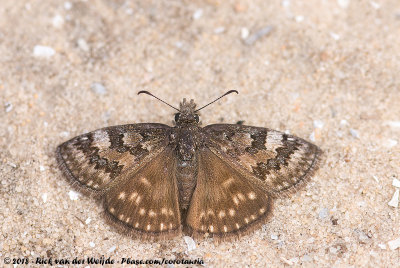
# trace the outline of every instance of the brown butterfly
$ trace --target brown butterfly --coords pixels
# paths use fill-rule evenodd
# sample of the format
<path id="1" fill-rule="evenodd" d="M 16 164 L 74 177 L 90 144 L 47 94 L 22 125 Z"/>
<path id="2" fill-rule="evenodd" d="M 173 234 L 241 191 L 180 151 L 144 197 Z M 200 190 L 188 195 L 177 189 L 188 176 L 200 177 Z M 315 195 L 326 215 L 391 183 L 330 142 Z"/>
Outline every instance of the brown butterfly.
<path id="1" fill-rule="evenodd" d="M 196 105 L 192 99 L 189 103 L 184 98 L 178 109 L 160 100 L 178 111 L 175 115 L 175 127 L 154 123 L 132 124 L 108 127 L 78 136 L 58 146 L 56 152 L 59 165 L 66 177 L 82 192 L 94 195 L 102 201 L 106 215 L 111 223 L 126 234 L 144 239 L 164 239 L 177 236 L 183 233 L 196 237 L 202 237 L 207 234 L 221 240 L 230 240 L 251 232 L 265 223 L 271 214 L 274 197 L 286 195 L 305 183 L 319 166 L 322 152 L 317 146 L 297 137 L 270 129 L 236 124 L 217 124 L 200 127 L 198 111 L 226 95 L 237 91 L 231 90 L 212 102 L 196 110 Z M 147 91 L 141 91 L 137 94 L 144 93 L 159 99 Z"/>

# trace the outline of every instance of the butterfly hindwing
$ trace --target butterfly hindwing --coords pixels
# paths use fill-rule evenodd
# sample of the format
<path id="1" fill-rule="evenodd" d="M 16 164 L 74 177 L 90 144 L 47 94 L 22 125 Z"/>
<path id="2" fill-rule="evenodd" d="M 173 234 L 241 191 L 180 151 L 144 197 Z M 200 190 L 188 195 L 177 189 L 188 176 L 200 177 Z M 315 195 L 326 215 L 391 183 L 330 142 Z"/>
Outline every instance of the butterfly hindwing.
<path id="1" fill-rule="evenodd" d="M 207 148 L 205 148 L 199 151 L 199 169 L 197 179 L 197 185 L 192 197 L 186 221 L 187 225 L 192 232 L 194 236 L 201 236 L 207 232 L 218 239 L 226 240 L 250 232 L 265 222 L 272 211 L 272 200 L 268 193 L 257 179 L 244 176 L 230 166 Z"/>
<path id="2" fill-rule="evenodd" d="M 175 170 L 176 163 L 172 149 L 168 147 L 150 162 L 140 169 L 132 172 L 128 171 L 127 177 L 130 178 L 124 182 L 117 185 L 111 189 L 105 194 L 103 202 L 104 209 L 108 219 L 121 230 L 128 235 L 136 236 L 138 235 L 142 238 L 164 238 L 176 236 L 181 233 L 181 224 L 178 200 L 178 193 L 175 174 L 172 170 Z"/>
<path id="3" fill-rule="evenodd" d="M 208 148 L 221 158 L 226 159 L 232 166 L 240 171 L 245 175 L 257 178 L 265 184 L 267 190 L 274 196 L 284 195 L 291 192 L 306 182 L 318 167 L 322 156 L 322 151 L 315 145 L 300 138 L 271 129 L 239 125 L 218 124 L 206 126 L 203 130 L 206 134 Z"/>
<path id="4" fill-rule="evenodd" d="M 113 184 L 126 179 L 127 171 L 133 172 L 148 162 L 163 150 L 168 143 L 168 136 L 171 128 L 169 126 L 160 124 L 131 124 L 104 128 L 78 136 L 58 146 L 56 151 L 57 159 L 61 169 L 66 176 L 78 189 L 85 193 L 101 194 L 107 191 Z"/>

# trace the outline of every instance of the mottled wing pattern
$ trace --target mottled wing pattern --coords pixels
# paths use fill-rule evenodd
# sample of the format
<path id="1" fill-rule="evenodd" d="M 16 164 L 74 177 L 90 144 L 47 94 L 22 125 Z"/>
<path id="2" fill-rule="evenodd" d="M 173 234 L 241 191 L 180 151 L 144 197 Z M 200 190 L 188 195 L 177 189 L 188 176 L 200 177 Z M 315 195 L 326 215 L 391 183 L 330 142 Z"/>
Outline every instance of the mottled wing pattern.
<path id="1" fill-rule="evenodd" d="M 95 194 L 99 195 L 105 192 L 114 185 L 129 178 L 129 176 L 164 150 L 168 143 L 168 139 L 171 129 L 169 126 L 161 124 L 131 124 L 104 128 L 85 134 L 76 137 L 58 146 L 56 151 L 57 159 L 61 169 L 66 176 L 78 189 L 85 193 Z"/>
<path id="2" fill-rule="evenodd" d="M 169 147 L 167 148 L 143 167 L 137 171 L 132 172 L 127 171 L 128 180 L 115 186 L 105 194 L 103 204 L 107 218 L 111 220 L 111 223 L 129 235 L 135 236 L 138 235 L 142 238 L 169 238 L 181 234 L 181 221 L 178 200 L 178 193 L 175 174 L 176 164 L 173 150 Z"/>
<path id="3" fill-rule="evenodd" d="M 186 220 L 187 225 L 194 236 L 198 237 L 208 233 L 214 237 L 222 240 L 234 238 L 248 233 L 259 227 L 261 224 L 265 223 L 272 211 L 272 200 L 267 191 L 264 190 L 262 184 L 257 178 L 245 177 L 237 171 L 233 169 L 224 161 L 208 149 L 204 148 L 199 151 L 199 168 L 196 188 L 193 194 Z"/>
<path id="4" fill-rule="evenodd" d="M 203 130 L 207 139 L 206 144 L 210 150 L 246 176 L 251 176 L 258 179 L 263 182 L 267 191 L 274 196 L 278 196 L 287 194 L 294 190 L 305 182 L 310 178 L 318 167 L 322 156 L 322 152 L 317 146 L 297 137 L 274 130 L 250 126 L 223 124 L 217 124 L 204 127 Z"/>

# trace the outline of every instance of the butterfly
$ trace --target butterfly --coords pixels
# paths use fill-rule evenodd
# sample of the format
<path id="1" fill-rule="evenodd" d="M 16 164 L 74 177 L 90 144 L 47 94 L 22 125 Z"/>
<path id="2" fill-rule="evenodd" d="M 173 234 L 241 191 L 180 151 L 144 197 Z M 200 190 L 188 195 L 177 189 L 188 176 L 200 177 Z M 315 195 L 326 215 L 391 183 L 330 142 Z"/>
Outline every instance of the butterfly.
<path id="1" fill-rule="evenodd" d="M 107 127 L 81 135 L 63 143 L 57 147 L 56 154 L 60 169 L 73 185 L 82 192 L 95 197 L 102 202 L 107 220 L 125 234 L 145 240 L 158 240 L 167 239 L 185 234 L 198 238 L 211 236 L 221 241 L 236 239 L 255 230 L 267 222 L 272 213 L 273 201 L 276 197 L 286 196 L 306 183 L 319 167 L 323 153 L 319 147 L 300 138 L 271 129 L 237 124 L 215 124 L 200 127 L 199 110 L 231 93 L 239 93 L 235 90 L 231 90 L 212 102 L 197 110 L 193 99 L 189 102 L 185 99 L 180 103 L 179 110 L 146 91 L 139 91 L 157 99 L 177 110 L 174 127 L 157 123 L 142 123 Z"/>

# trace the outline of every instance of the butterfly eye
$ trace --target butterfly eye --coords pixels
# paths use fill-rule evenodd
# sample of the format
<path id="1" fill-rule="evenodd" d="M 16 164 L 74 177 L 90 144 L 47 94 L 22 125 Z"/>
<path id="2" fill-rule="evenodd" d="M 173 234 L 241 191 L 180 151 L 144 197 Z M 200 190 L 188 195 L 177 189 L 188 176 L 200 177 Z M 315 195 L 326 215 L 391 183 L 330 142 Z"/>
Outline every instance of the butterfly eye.
<path id="1" fill-rule="evenodd" d="M 197 123 L 199 123 L 199 116 L 200 115 L 196 114 L 194 116 Z"/>
<path id="2" fill-rule="evenodd" d="M 178 122 L 180 115 L 180 113 L 176 113 L 175 116 L 175 122 Z"/>

